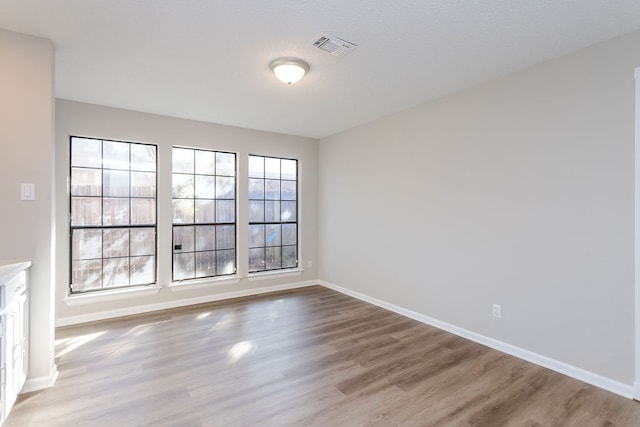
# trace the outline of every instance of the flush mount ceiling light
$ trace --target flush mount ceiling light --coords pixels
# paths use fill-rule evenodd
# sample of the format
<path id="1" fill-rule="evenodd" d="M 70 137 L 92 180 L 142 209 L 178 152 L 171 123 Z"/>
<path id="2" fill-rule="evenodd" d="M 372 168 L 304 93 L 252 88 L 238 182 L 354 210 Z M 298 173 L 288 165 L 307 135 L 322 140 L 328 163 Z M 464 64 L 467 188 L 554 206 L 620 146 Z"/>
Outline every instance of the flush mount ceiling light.
<path id="1" fill-rule="evenodd" d="M 299 81 L 309 71 L 309 64 L 300 59 L 289 57 L 275 59 L 271 62 L 270 67 L 279 80 L 286 84 L 293 84 Z"/>

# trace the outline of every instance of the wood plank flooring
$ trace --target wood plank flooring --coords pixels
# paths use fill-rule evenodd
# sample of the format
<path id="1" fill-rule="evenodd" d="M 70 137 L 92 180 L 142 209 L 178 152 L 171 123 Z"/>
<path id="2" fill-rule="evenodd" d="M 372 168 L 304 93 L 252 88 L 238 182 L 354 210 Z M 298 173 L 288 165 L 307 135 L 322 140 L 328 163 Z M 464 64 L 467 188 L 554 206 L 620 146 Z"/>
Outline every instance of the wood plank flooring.
<path id="1" fill-rule="evenodd" d="M 297 290 L 195 306 L 144 315 L 58 329 L 56 349 L 59 378 L 54 388 L 21 396 L 5 426 L 392 426 L 640 426 L 640 403 L 611 393 L 319 286 Z"/>

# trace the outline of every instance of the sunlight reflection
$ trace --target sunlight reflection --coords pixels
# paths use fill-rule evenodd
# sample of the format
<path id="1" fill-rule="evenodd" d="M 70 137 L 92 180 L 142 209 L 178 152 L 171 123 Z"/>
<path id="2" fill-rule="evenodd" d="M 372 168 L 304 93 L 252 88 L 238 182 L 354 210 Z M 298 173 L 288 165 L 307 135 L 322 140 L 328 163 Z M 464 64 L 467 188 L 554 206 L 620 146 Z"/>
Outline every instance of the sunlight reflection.
<path id="1" fill-rule="evenodd" d="M 231 325 L 235 319 L 235 317 L 233 313 L 232 313 L 225 315 L 220 319 L 212 326 L 211 330 L 217 330 L 224 329 Z"/>
<path id="2" fill-rule="evenodd" d="M 113 358 L 117 358 L 122 356 L 132 350 L 136 347 L 135 343 L 131 342 L 128 343 L 120 347 L 113 350 L 109 355 L 109 357 Z"/>
<path id="3" fill-rule="evenodd" d="M 244 356 L 251 350 L 253 346 L 250 341 L 242 341 L 232 346 L 228 353 L 228 359 L 229 363 L 234 364 Z"/>
<path id="4" fill-rule="evenodd" d="M 60 357 L 70 352 L 91 341 L 106 333 L 106 330 L 101 332 L 63 339 L 56 340 L 55 343 L 56 347 L 60 347 L 58 352 L 57 357 Z"/>
<path id="5" fill-rule="evenodd" d="M 211 313 L 212 312 L 207 312 L 205 313 L 201 313 L 196 316 L 196 317 L 198 320 L 202 320 L 209 316 Z"/>
<path id="6" fill-rule="evenodd" d="M 154 324 L 141 324 L 130 329 L 122 335 L 127 336 L 131 335 L 135 336 L 139 336 L 145 333 L 151 329 L 153 325 Z"/>

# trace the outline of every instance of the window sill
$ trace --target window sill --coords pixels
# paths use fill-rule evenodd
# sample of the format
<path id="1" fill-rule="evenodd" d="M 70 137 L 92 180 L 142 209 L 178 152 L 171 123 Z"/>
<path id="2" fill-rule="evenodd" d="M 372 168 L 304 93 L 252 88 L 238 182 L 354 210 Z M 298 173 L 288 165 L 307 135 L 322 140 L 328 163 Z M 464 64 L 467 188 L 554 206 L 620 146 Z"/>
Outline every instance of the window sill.
<path id="1" fill-rule="evenodd" d="M 140 286 L 129 288 L 118 289 L 80 294 L 75 294 L 69 295 L 63 300 L 67 305 L 72 306 L 97 303 L 135 297 L 145 296 L 158 294 L 162 287 L 154 283 L 154 285 Z"/>
<path id="2" fill-rule="evenodd" d="M 172 291 L 178 291 L 187 290 L 217 286 L 231 284 L 236 284 L 240 282 L 241 276 L 237 275 L 232 275 L 230 276 L 218 277 L 214 277 L 198 279 L 187 280 L 178 282 L 171 282 L 167 287 Z"/>
<path id="3" fill-rule="evenodd" d="M 301 268 L 293 268 L 295 269 L 280 270 L 260 272 L 254 273 L 250 273 L 246 276 L 249 281 L 254 281 L 265 280 L 284 277 L 297 276 L 301 275 L 305 270 Z"/>

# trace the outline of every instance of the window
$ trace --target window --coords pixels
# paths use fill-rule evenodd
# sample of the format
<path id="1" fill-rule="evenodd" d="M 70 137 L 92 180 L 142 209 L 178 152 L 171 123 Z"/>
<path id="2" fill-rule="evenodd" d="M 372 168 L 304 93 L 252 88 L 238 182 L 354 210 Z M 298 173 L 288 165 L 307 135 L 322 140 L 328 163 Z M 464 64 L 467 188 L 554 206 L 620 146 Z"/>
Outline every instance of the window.
<path id="1" fill-rule="evenodd" d="M 232 153 L 173 147 L 173 281 L 234 274 L 236 270 L 236 155 Z"/>
<path id="2" fill-rule="evenodd" d="M 156 279 L 156 149 L 155 145 L 75 137 L 71 137 L 70 176 L 70 224 L 71 270 L 70 291 L 74 293 L 154 283 Z"/>
<path id="3" fill-rule="evenodd" d="M 291 268 L 298 267 L 298 256 L 297 189 L 297 160 L 249 155 L 249 272 L 255 272 Z"/>

